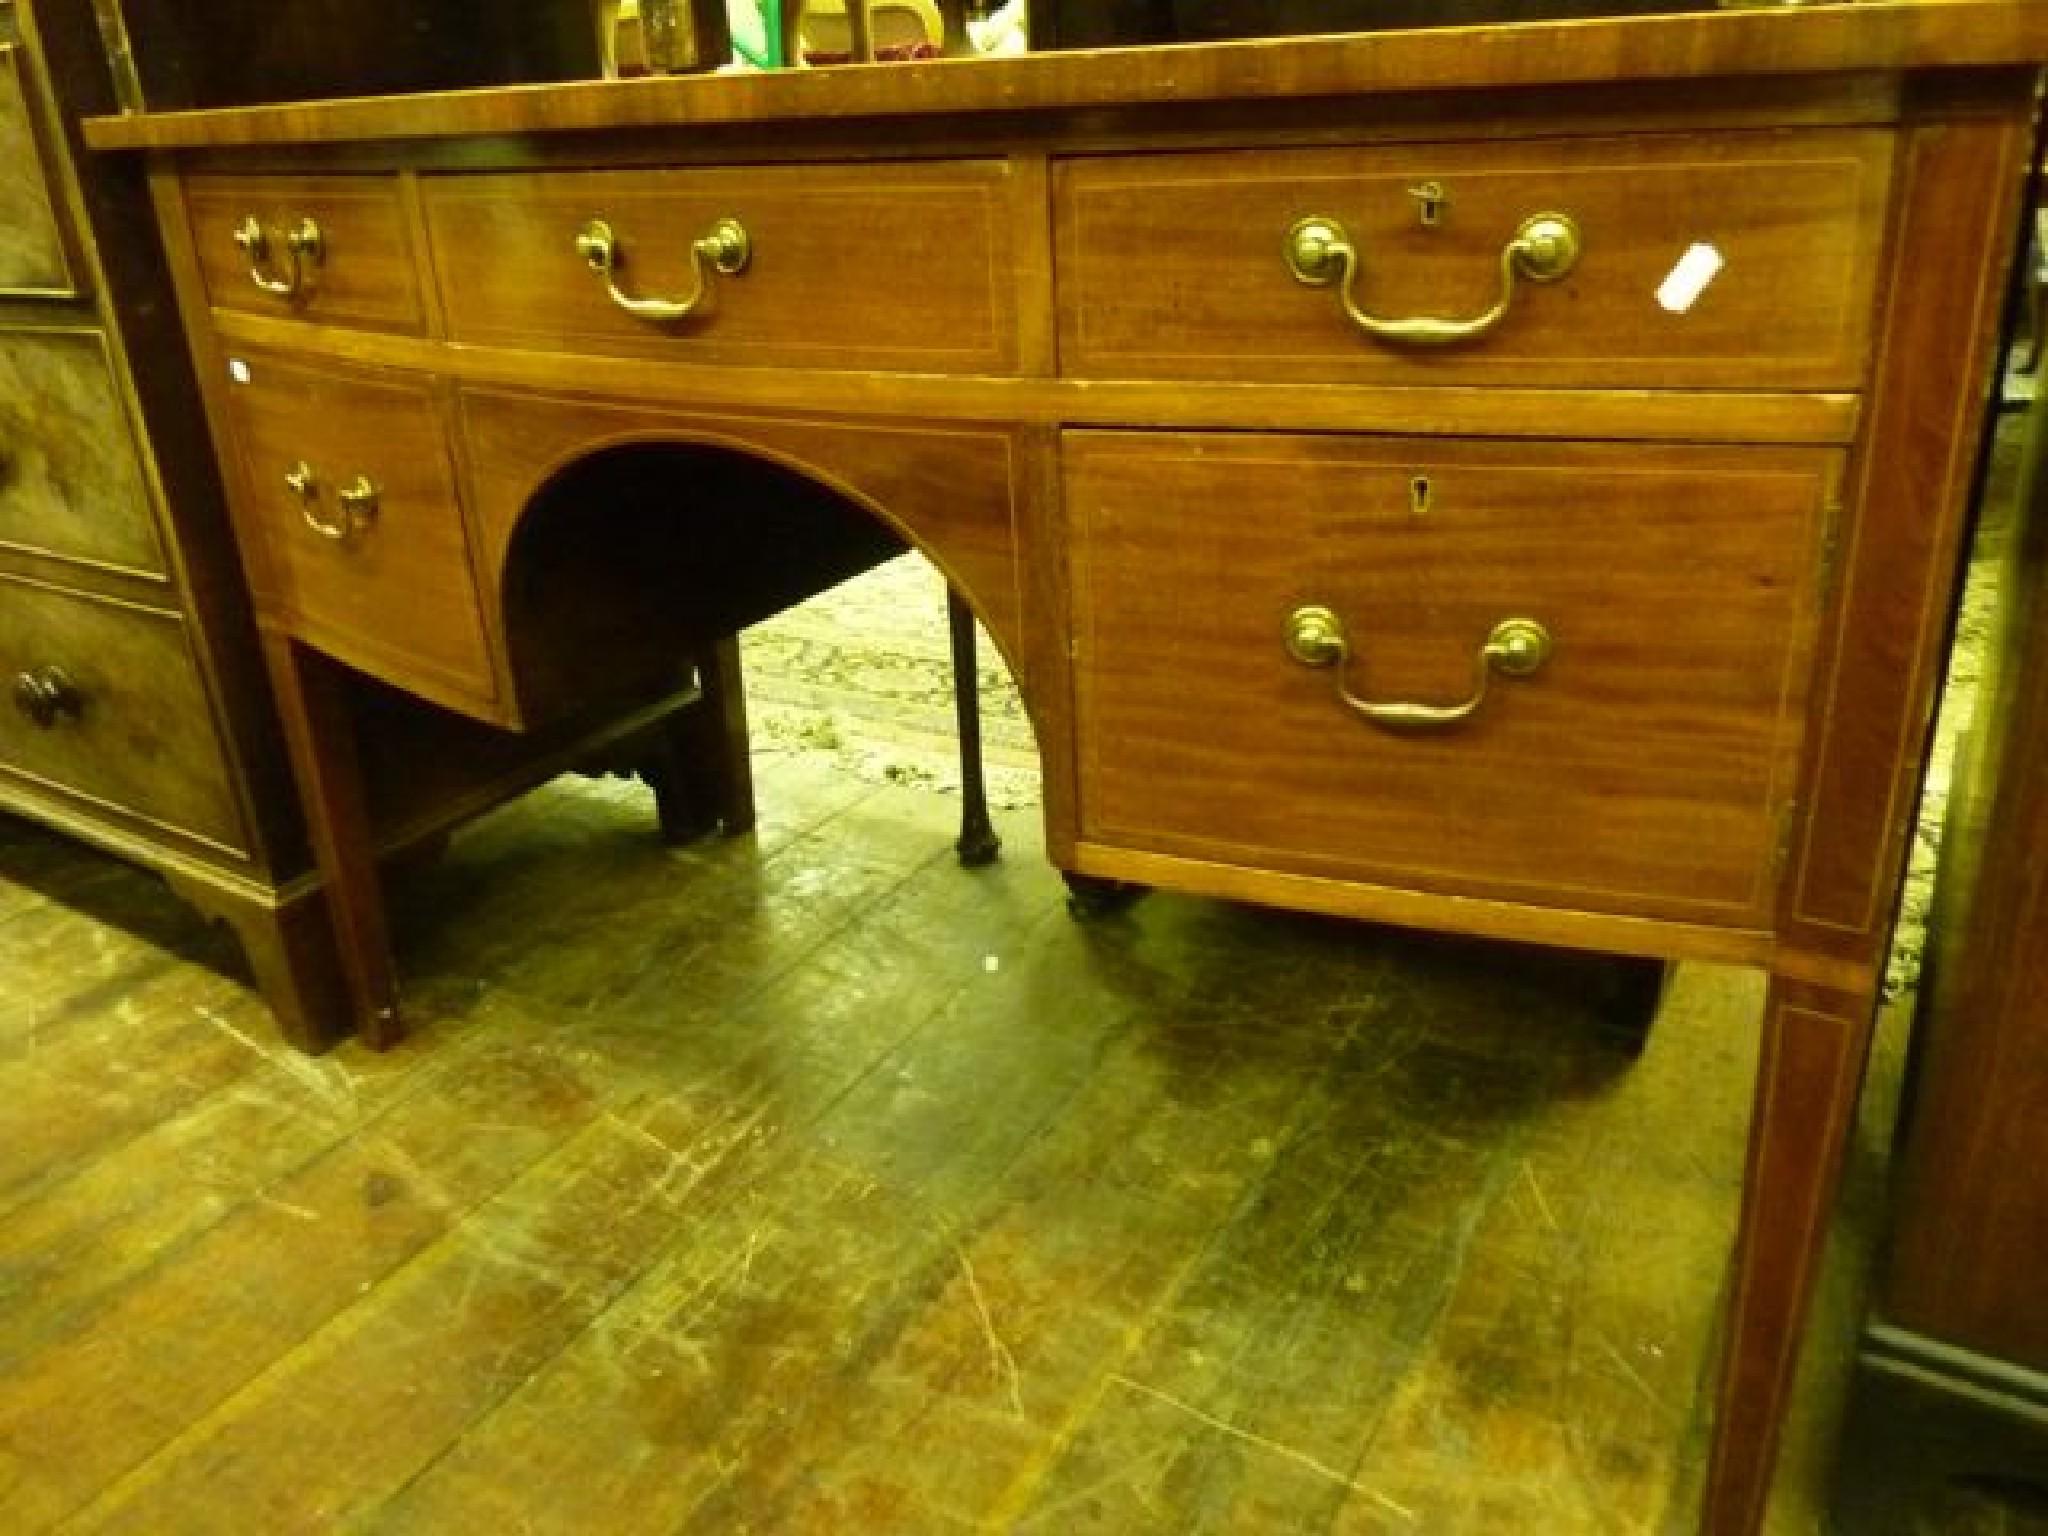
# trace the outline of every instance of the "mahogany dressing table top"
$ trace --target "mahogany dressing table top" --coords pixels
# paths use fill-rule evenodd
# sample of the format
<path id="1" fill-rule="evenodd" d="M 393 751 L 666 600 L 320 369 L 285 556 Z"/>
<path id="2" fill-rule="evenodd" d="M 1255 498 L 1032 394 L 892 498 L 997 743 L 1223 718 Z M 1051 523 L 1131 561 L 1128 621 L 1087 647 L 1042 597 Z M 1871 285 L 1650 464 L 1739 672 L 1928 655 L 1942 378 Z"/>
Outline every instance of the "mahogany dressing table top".
<path id="1" fill-rule="evenodd" d="M 1772 976 L 1703 1528 L 1724 1536 L 1756 1530 L 1860 1077 L 1940 663 L 2033 135 L 2035 69 L 2048 57 L 2048 0 L 1942 0 L 1584 20 L 705 77 L 579 83 L 94 119 L 90 145 L 144 153 L 365 1030 L 389 1039 L 397 994 L 341 716 L 322 683 L 328 656 L 497 725 L 525 729 L 542 702 L 517 672 L 510 600 L 527 513 L 564 474 L 623 445 L 678 444 L 810 475 L 929 553 L 982 617 L 1020 680 L 1045 759 L 1047 852 L 1070 873 L 1537 942 L 1764 966 Z M 1363 305 L 1301 275 L 1297 234 L 1362 229 Z M 1695 240 L 1728 254 L 1719 286 L 1652 303 L 1659 276 Z M 1473 316 L 1456 345 L 1423 349 L 1365 312 Z M 694 265 L 706 314 L 645 325 L 634 295 L 681 293 Z M 1545 268 L 1516 226 L 1584 248 Z M 706 240 L 744 219 L 755 258 Z M 1355 690 L 1441 702 L 1392 714 Z"/>
<path id="2" fill-rule="evenodd" d="M 590 129 L 1097 109 L 1150 105 L 1270 101 L 1442 91 L 2034 65 L 2048 54 L 2048 4 L 2040 0 L 1887 0 L 1857 3 L 1397 31 L 767 72 L 562 83 L 209 110 L 138 113 L 88 121 L 86 142 L 98 149 L 192 149 L 543 133 Z"/>

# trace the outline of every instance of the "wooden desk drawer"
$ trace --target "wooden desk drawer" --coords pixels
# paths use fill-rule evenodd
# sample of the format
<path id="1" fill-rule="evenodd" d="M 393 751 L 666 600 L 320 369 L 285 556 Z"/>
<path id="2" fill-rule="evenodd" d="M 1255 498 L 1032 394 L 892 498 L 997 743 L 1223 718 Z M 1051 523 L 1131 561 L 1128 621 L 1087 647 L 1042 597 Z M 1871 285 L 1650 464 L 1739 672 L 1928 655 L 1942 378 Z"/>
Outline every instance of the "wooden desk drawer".
<path id="1" fill-rule="evenodd" d="M 0 711 L 0 771 L 65 790 L 229 849 L 243 849 L 245 837 L 207 698 L 183 622 L 176 615 L 0 576 Z"/>
<path id="2" fill-rule="evenodd" d="M 130 425 L 103 336 L 96 330 L 0 330 L 0 544 L 56 557 L 151 574 L 162 573 L 165 564 Z"/>
<path id="3" fill-rule="evenodd" d="M 422 330 L 422 314 L 413 246 L 395 178 L 370 175 L 284 176 L 204 176 L 188 177 L 184 190 L 208 301 L 217 308 L 293 317 L 320 323 L 417 334 Z M 241 236 L 252 223 L 261 235 L 261 248 L 251 252 Z"/>
<path id="4" fill-rule="evenodd" d="M 1418 383 L 1510 383 L 1521 386 L 1858 388 L 1864 375 L 1892 151 L 1886 130 L 1845 130 L 1266 151 L 1088 158 L 1062 163 L 1055 180 L 1062 370 L 1080 376 Z M 1344 310 L 1341 279 L 1315 287 L 1295 279 L 1288 258 L 1290 231 L 1312 218 L 1339 224 L 1357 254 L 1354 302 L 1369 319 L 1446 318 L 1464 323 L 1486 314 L 1502 296 L 1504 251 L 1527 219 L 1563 214 L 1577 230 L 1577 259 L 1554 281 L 1531 281 L 1521 259 L 1504 314 L 1486 333 L 1444 345 L 1367 334 Z M 1688 295 L 1681 260 L 1707 280 Z"/>
<path id="5" fill-rule="evenodd" d="M 644 355 L 684 361 L 1003 374 L 1018 366 L 1017 282 L 1013 227 L 1023 215 L 1009 164 L 998 162 L 469 175 L 429 178 L 423 186 L 428 229 L 450 335 L 455 341 L 556 350 Z M 578 241 L 595 219 L 613 232 L 618 291 L 627 298 L 681 301 L 694 295 L 703 269 L 702 300 L 686 318 L 639 318 L 617 303 Z M 727 219 L 746 232 L 745 265 L 723 272 L 691 248 Z"/>
<path id="6" fill-rule="evenodd" d="M 1510 900 L 1748 927 L 1769 921 L 1771 875 L 1794 775 L 1817 603 L 1824 517 L 1840 468 L 1831 450 L 1077 432 L 1065 438 L 1065 481 L 1072 528 L 1083 840 L 1257 867 Z M 1480 648 L 1497 625 L 1513 617 L 1538 621 L 1552 641 L 1548 659 L 1526 678 L 1496 674 L 1469 720 L 1430 730 L 1368 723 L 1338 696 L 1339 679 L 1366 700 L 1458 704 L 1473 695 Z M 1292 614 L 1325 605 L 1347 632 L 1348 667 L 1303 666 L 1283 644 Z"/>
<path id="7" fill-rule="evenodd" d="M 293 363 L 247 352 L 231 360 L 230 396 L 241 456 L 240 536 L 259 545 L 259 604 L 301 637 L 369 673 L 470 710 L 493 696 L 492 670 L 439 398 L 429 382 L 405 375 Z"/>
<path id="8" fill-rule="evenodd" d="M 19 44 L 0 45 L 0 294 L 68 295 L 77 287 L 57 214 L 53 190 L 31 107 L 25 55 Z"/>

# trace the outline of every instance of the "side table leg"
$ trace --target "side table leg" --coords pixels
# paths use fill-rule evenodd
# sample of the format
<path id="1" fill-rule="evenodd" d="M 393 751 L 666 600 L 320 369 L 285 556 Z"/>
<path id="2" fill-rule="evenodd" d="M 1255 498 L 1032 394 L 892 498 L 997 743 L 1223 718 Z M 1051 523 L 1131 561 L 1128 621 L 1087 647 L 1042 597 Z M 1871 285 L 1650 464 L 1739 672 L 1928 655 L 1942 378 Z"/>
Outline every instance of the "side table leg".
<path id="1" fill-rule="evenodd" d="M 963 867 L 982 867 L 997 859 L 1001 845 L 988 808 L 983 761 L 979 699 L 976 619 L 966 601 L 949 585 L 947 601 L 961 771 L 962 817 L 956 852 Z"/>
<path id="2" fill-rule="evenodd" d="M 1867 1056 L 1883 950 L 1903 868 L 1961 550 L 2010 254 L 2035 143 L 2032 98 L 2015 89 L 1996 103 L 1934 89 L 1913 93 L 1902 126 L 1886 269 L 1890 272 L 1857 452 L 1846 473 L 1841 568 L 1828 585 L 1806 747 L 1777 915 L 1777 949 L 1764 1026 L 1713 1451 L 1701 1527 L 1714 1536 L 1748 1536 L 1762 1524 L 1781 1424 Z M 1945 258 L 1938 271 L 1923 259 L 1936 250 Z"/>
<path id="3" fill-rule="evenodd" d="M 1113 879 L 1066 871 L 1061 875 L 1068 888 L 1067 907 L 1070 916 L 1079 922 L 1090 922 L 1125 910 L 1145 893 L 1146 887 Z"/>
<path id="4" fill-rule="evenodd" d="M 715 808 L 724 835 L 737 836 L 753 829 L 757 816 L 751 768 L 749 731 L 738 638 L 727 634 L 706 648 L 696 659 L 704 703 L 702 734 L 695 736 L 696 761 L 702 765 L 704 791 Z"/>
<path id="5" fill-rule="evenodd" d="M 692 657 L 701 695 L 696 702 L 670 716 L 648 737 L 647 752 L 635 769 L 654 793 L 663 840 L 672 845 L 684 845 L 716 829 L 731 837 L 752 829 L 755 819 L 749 740 L 737 640 L 728 635 Z"/>
<path id="6" fill-rule="evenodd" d="M 1785 1410 L 1794 1380 L 1803 1325 L 1820 1264 L 1846 1146 L 1854 1121 L 1875 1008 L 1875 989 L 1848 991 L 1774 976 L 1766 1008 L 1717 1411 L 1715 1446 L 1708 1472 L 1701 1529 L 1711 1536 L 1745 1536 L 1760 1529 Z"/>
<path id="7" fill-rule="evenodd" d="M 1674 967 L 1667 961 L 1634 957 L 1613 957 L 1597 999 L 1599 1027 L 1604 1036 L 1638 1055 L 1644 1050 L 1671 981 Z"/>
<path id="8" fill-rule="evenodd" d="M 402 1034 L 396 979 L 352 719 L 343 679 L 337 665 L 281 636 L 265 634 L 263 647 L 315 856 L 325 881 L 329 911 L 359 1033 L 370 1048 L 382 1050 L 396 1044 Z"/>

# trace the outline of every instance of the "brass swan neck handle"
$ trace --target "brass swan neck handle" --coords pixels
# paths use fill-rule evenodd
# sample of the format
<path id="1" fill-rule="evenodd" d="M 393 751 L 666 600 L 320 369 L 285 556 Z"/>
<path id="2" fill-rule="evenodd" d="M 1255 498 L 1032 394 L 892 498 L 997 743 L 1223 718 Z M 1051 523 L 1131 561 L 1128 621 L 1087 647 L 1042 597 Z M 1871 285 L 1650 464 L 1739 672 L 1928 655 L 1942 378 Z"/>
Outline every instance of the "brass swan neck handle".
<path id="1" fill-rule="evenodd" d="M 751 258 L 751 238 L 737 219 L 721 217 L 708 233 L 693 242 L 690 248 L 695 287 L 687 296 L 674 300 L 629 295 L 619 286 L 618 273 L 626 258 L 611 223 L 599 217 L 587 222 L 575 239 L 575 251 L 603 281 L 615 306 L 639 319 L 652 322 L 674 322 L 694 314 L 708 297 L 713 273 L 734 276 L 744 271 Z"/>
<path id="2" fill-rule="evenodd" d="M 302 460 L 293 465 L 284 475 L 285 485 L 298 504 L 302 520 L 309 529 L 327 540 L 345 544 L 365 531 L 377 513 L 381 492 L 367 476 L 358 475 L 352 484 L 336 491 L 335 498 L 340 508 L 340 516 L 328 517 L 321 512 L 321 483 L 318 475 L 308 463 Z"/>
<path id="3" fill-rule="evenodd" d="M 278 238 L 253 214 L 244 218 L 233 234 L 234 243 L 247 259 L 250 280 L 263 292 L 287 299 L 299 297 L 310 286 L 311 270 L 322 263 L 325 249 L 324 235 L 316 221 L 308 216 Z M 283 276 L 274 275 L 271 268 L 273 242 L 282 244 L 287 262 Z"/>
<path id="4" fill-rule="evenodd" d="M 1343 311 L 1360 331 L 1383 342 L 1414 346 L 1441 346 L 1479 338 L 1495 328 L 1506 316 L 1515 296 L 1517 276 L 1536 282 L 1554 282 L 1569 273 L 1580 254 L 1581 240 L 1575 221 L 1562 213 L 1542 213 L 1526 218 L 1500 252 L 1500 295 L 1493 305 L 1476 316 L 1461 320 L 1426 316 L 1382 318 L 1364 311 L 1355 294 L 1362 262 L 1343 224 L 1320 215 L 1299 220 L 1289 231 L 1284 252 L 1288 268 L 1297 281 L 1309 286 L 1336 284 Z"/>
<path id="5" fill-rule="evenodd" d="M 1289 615 L 1283 640 L 1290 657 L 1306 666 L 1334 668 L 1337 693 L 1342 702 L 1374 725 L 1393 730 L 1433 730 L 1456 725 L 1473 717 L 1487 698 L 1492 674 L 1522 679 L 1536 673 L 1548 659 L 1554 646 L 1546 627 L 1529 618 L 1507 618 L 1496 624 L 1477 655 L 1473 691 L 1464 701 L 1449 705 L 1371 701 L 1354 694 L 1346 679 L 1350 650 L 1341 620 L 1326 606 L 1303 606 Z"/>

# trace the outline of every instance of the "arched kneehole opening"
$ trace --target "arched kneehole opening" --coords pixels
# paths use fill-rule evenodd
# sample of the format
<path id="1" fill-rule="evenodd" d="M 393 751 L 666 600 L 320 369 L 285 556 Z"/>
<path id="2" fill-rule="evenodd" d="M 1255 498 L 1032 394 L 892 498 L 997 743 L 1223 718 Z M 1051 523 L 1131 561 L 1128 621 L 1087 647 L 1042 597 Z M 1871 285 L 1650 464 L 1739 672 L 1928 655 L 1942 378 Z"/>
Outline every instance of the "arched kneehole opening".
<path id="1" fill-rule="evenodd" d="M 777 464 L 716 447 L 660 442 L 603 448 L 556 473 L 531 499 L 508 549 L 503 580 L 507 650 L 523 711 L 530 721 L 639 695 L 667 683 L 689 650 L 751 625 L 904 551 L 908 546 L 891 528 L 831 490 Z"/>
<path id="2" fill-rule="evenodd" d="M 931 563 L 874 510 L 792 468 L 722 446 L 658 440 L 602 448 L 556 472 L 528 503 L 506 553 L 502 592 L 508 656 L 523 716 L 530 724 L 655 696 L 677 684 L 709 644 L 743 631 L 750 725 L 757 745 L 826 752 L 859 776 L 962 792 L 962 859 L 977 863 L 996 851 L 983 788 L 981 729 L 987 714 L 999 799 L 1015 805 L 1036 800 L 1036 750 L 1012 680 L 992 644 L 974 644 L 974 617 Z"/>

